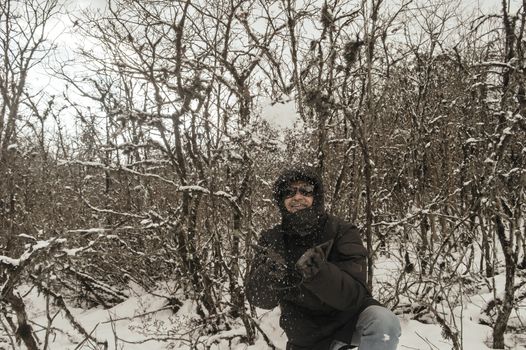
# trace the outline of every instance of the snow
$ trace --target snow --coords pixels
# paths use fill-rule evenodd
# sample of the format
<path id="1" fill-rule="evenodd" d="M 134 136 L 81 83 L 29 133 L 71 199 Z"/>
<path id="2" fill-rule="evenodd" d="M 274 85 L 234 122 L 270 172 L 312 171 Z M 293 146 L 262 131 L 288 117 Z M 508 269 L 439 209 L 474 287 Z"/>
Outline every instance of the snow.
<path id="1" fill-rule="evenodd" d="M 74 249 L 63 249 L 63 252 L 67 254 L 65 255 L 71 256 L 75 256 L 76 254 L 85 250 L 85 248 L 78 248 Z"/>
<path id="2" fill-rule="evenodd" d="M 101 228 L 89 228 L 87 229 L 81 229 L 69 230 L 66 232 L 71 233 L 75 233 L 92 234 L 101 234 L 107 231 L 109 229 Z"/>
<path id="3" fill-rule="evenodd" d="M 480 142 L 480 140 L 473 138 L 469 138 L 464 142 L 467 144 L 476 143 Z"/>
<path id="4" fill-rule="evenodd" d="M 37 241 L 36 244 L 33 245 L 33 250 L 39 250 L 48 247 L 50 244 L 50 242 L 48 241 Z"/>
<path id="5" fill-rule="evenodd" d="M 15 267 L 19 265 L 20 261 L 20 259 L 14 259 L 6 256 L 0 255 L 0 263 L 2 264 L 9 265 L 13 267 Z"/>
<path id="6" fill-rule="evenodd" d="M 179 190 L 181 191 L 196 192 L 206 193 L 210 193 L 210 191 L 205 188 L 201 186 L 195 185 L 189 185 L 187 186 L 179 186 Z"/>
<path id="7" fill-rule="evenodd" d="M 26 234 L 19 234 L 18 236 L 22 238 L 26 238 L 33 241 L 37 240 L 32 236 L 27 234 Z"/>
<path id="8" fill-rule="evenodd" d="M 241 350 L 265 350 L 270 347 L 259 332 L 254 345 L 246 345 L 242 340 L 245 335 L 245 329 L 240 321 L 232 325 L 230 329 L 221 330 L 205 336 L 198 337 L 196 331 L 202 327 L 197 321 L 196 305 L 190 300 L 185 300 L 176 313 L 168 304 L 168 298 L 173 296 L 170 291 L 173 287 L 158 288 L 152 295 L 135 285 L 130 285 L 127 300 L 107 310 L 96 308 L 86 310 L 78 308 L 69 308 L 77 321 L 100 342 L 107 341 L 109 350 L 137 350 L 141 349 L 156 350 L 180 349 Z M 453 308 L 452 313 L 455 318 L 455 323 L 461 333 L 461 340 L 464 350 L 490 350 L 492 332 L 490 327 L 479 323 L 481 311 L 493 297 L 493 293 L 484 284 L 474 295 L 464 295 L 462 304 Z M 443 338 L 441 326 L 434 323 L 427 324 L 411 319 L 411 314 L 398 314 L 403 332 L 397 349 L 448 350 L 452 349 L 452 342 Z M 54 333 L 51 338 L 51 350 L 89 349 L 89 346 L 78 347 L 85 337 L 73 328 L 62 312 L 53 321 Z M 287 339 L 279 324 L 280 309 L 269 310 L 258 309 L 256 322 L 276 349 L 285 350 Z M 47 325 L 46 304 L 44 298 L 35 291 L 31 291 L 25 299 L 31 320 L 37 325 Z M 391 280 L 395 263 L 384 257 L 377 266 L 375 283 Z M 526 339 L 520 335 L 506 334 L 507 349 L 526 350 Z M 494 282 L 500 292 L 503 288 L 505 276 L 502 274 L 495 277 Z M 519 324 L 526 312 L 513 314 L 510 322 Z M 45 330 L 37 326 L 39 338 L 43 339 Z M 6 257 L 0 257 L 0 262 L 10 262 Z M 389 335 L 384 334 L 383 341 L 389 341 Z M 2 331 L 0 327 L 0 350 L 1 348 Z"/>

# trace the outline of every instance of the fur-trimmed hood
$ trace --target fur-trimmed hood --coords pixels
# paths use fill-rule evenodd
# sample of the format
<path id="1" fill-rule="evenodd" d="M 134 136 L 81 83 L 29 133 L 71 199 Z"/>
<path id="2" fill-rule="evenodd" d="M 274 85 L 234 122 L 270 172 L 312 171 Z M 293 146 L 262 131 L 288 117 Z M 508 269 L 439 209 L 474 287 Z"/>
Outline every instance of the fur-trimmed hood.
<path id="1" fill-rule="evenodd" d="M 285 170 L 276 180 L 273 187 L 273 194 L 274 202 L 282 213 L 286 210 L 284 206 L 284 197 L 283 192 L 293 181 L 304 181 L 313 185 L 314 185 L 314 199 L 313 206 L 318 210 L 324 210 L 324 190 L 321 178 L 313 167 L 305 165 L 298 165 Z"/>
<path id="2" fill-rule="evenodd" d="M 278 178 L 274 184 L 273 191 L 273 195 L 275 203 L 279 209 L 282 218 L 281 225 L 281 229 L 289 236 L 310 237 L 315 239 L 316 235 L 320 233 L 326 218 L 324 203 L 324 192 L 321 178 L 313 168 L 305 165 L 299 165 L 292 168 L 285 170 Z M 284 191 L 293 181 L 304 181 L 314 186 L 313 203 L 311 207 L 292 213 L 287 211 L 284 202 Z"/>

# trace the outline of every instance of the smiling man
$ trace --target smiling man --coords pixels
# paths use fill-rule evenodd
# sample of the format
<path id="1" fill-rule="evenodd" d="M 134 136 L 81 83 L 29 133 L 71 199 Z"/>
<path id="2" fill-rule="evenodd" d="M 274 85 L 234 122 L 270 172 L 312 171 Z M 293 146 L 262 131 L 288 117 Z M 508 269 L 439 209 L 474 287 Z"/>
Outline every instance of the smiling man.
<path id="1" fill-rule="evenodd" d="M 303 181 L 293 181 L 288 188 L 284 190 L 284 205 L 288 212 L 294 213 L 300 210 L 312 207 L 314 189 L 314 185 Z"/>
<path id="2" fill-rule="evenodd" d="M 268 310 L 279 305 L 281 309 L 280 325 L 288 337 L 287 350 L 343 350 L 359 346 L 359 350 L 396 350 L 400 333 L 400 323 L 396 316 L 372 297 L 366 286 L 366 262 L 367 252 L 362 243 L 357 227 L 326 213 L 324 205 L 323 183 L 311 167 L 300 165 L 284 172 L 275 182 L 273 190 L 274 199 L 281 215 L 281 224 L 263 232 L 256 247 L 256 254 L 250 265 L 246 286 L 247 299 L 254 305 Z"/>

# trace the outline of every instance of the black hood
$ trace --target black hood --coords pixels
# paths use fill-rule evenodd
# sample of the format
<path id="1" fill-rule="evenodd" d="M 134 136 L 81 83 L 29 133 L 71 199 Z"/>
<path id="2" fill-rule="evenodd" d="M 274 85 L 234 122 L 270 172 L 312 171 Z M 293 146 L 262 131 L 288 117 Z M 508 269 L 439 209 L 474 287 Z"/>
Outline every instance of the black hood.
<path id="1" fill-rule="evenodd" d="M 277 205 L 281 212 L 286 211 L 283 200 L 284 200 L 283 192 L 293 181 L 304 181 L 314 185 L 314 198 L 313 207 L 324 208 L 324 193 L 322 181 L 313 167 L 304 165 L 300 165 L 295 167 L 285 170 L 278 178 L 275 182 L 273 188 L 273 195 L 276 206 Z"/>
<path id="2" fill-rule="evenodd" d="M 273 195 L 275 203 L 279 209 L 282 217 L 282 227 L 287 232 L 296 235 L 304 236 L 319 230 L 321 224 L 325 221 L 324 194 L 323 186 L 321 178 L 317 173 L 315 169 L 306 165 L 298 165 L 284 171 L 275 182 L 273 188 Z M 284 206 L 284 191 L 293 181 L 304 181 L 313 185 L 314 187 L 313 204 L 311 208 L 305 209 L 295 213 L 289 213 Z"/>

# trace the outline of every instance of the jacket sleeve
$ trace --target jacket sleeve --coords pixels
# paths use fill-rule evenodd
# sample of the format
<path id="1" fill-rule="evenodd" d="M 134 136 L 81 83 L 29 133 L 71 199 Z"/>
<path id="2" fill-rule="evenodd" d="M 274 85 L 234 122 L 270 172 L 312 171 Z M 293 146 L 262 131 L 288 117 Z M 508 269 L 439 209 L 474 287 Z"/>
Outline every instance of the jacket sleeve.
<path id="1" fill-rule="evenodd" d="M 330 255 L 329 261 L 324 262 L 321 266 L 319 272 L 311 279 L 304 282 L 304 286 L 317 296 L 321 301 L 338 310 L 349 310 L 360 307 L 363 300 L 370 295 L 366 287 L 366 268 L 367 251 L 363 245 L 359 234 L 359 230 L 354 226 L 347 224 L 343 224 L 340 228 L 341 232 L 340 236 L 335 242 L 333 250 Z"/>
<path id="2" fill-rule="evenodd" d="M 255 255 L 249 265 L 249 270 L 245 284 L 245 291 L 248 301 L 253 305 L 265 309 L 271 309 L 275 307 L 279 304 L 279 286 L 280 282 L 278 277 L 276 261 L 268 257 L 267 251 L 274 248 L 269 240 L 269 231 L 262 234 L 257 244 Z"/>

